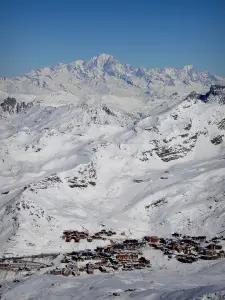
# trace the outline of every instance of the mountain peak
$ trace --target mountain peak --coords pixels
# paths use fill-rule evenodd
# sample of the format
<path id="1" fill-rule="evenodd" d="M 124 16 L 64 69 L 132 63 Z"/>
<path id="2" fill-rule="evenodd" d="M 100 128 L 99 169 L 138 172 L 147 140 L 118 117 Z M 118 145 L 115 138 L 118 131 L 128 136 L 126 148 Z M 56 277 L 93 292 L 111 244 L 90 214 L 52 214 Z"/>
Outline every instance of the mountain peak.
<path id="1" fill-rule="evenodd" d="M 183 69 L 187 71 L 193 70 L 194 68 L 195 67 L 191 64 L 189 65 L 184 66 L 184 68 Z"/>
<path id="2" fill-rule="evenodd" d="M 88 61 L 88 65 L 90 66 L 94 66 L 99 68 L 103 68 L 106 64 L 113 64 L 117 63 L 117 61 L 112 55 L 103 53 L 99 55 L 94 57 Z"/>
<path id="3" fill-rule="evenodd" d="M 102 53 L 103 54 L 99 54 L 97 57 L 98 59 L 103 60 L 110 60 L 108 59 L 112 60 L 115 60 L 114 56 L 110 54 Z"/>
<path id="4" fill-rule="evenodd" d="M 96 56 L 95 56 L 88 61 L 91 63 L 95 63 L 97 65 L 103 65 L 107 62 L 113 63 L 111 62 L 117 62 L 117 61 L 114 56 L 110 55 L 112 54 L 107 54 L 103 53 L 101 54 L 100 54 Z"/>

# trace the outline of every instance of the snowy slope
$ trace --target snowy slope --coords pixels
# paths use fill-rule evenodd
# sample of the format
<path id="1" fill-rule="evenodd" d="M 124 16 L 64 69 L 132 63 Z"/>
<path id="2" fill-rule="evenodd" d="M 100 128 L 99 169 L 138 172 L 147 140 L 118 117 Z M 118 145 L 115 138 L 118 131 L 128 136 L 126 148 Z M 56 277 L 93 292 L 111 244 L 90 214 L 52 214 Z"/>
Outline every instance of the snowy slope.
<path id="1" fill-rule="evenodd" d="M 225 232 L 224 223 L 225 217 L 224 213 L 225 145 L 224 137 L 225 123 L 225 106 L 221 101 L 225 93 L 223 87 L 211 89 L 206 103 L 200 100 L 201 96 L 192 92 L 188 97 L 173 95 L 153 100 L 139 99 L 130 99 L 129 103 L 118 97 L 104 96 L 105 101 L 98 101 L 90 96 L 86 100 L 58 105 L 59 98 L 52 97 L 52 105 L 34 100 L 29 102 L 18 100 L 7 99 L 1 103 L 0 137 L 1 141 L 0 182 L 0 223 L 1 253 L 35 253 L 74 249 L 74 244 L 66 243 L 61 239 L 62 230 L 70 228 L 86 228 L 92 231 L 100 228 L 102 224 L 134 236 L 141 236 L 146 233 L 165 235 L 175 231 L 187 233 L 212 235 Z"/>
<path id="2" fill-rule="evenodd" d="M 61 237 L 63 230 L 71 228 L 79 230 L 88 229 L 91 233 L 103 228 L 111 228 L 119 233 L 125 232 L 127 237 L 141 237 L 146 234 L 166 236 L 174 232 L 212 236 L 225 234 L 225 87 L 221 85 L 225 79 L 208 73 L 198 72 L 190 65 L 180 69 L 167 68 L 150 70 L 145 68 L 134 69 L 128 65 L 123 65 L 110 55 L 103 54 L 88 61 L 77 61 L 70 64 L 58 64 L 52 68 L 42 68 L 12 79 L 0 78 L 0 256 L 64 252 L 68 250 L 94 248 L 97 242 L 89 243 L 84 240 L 77 244 L 64 242 Z M 144 255 L 151 260 L 152 268 L 146 271 L 116 273 L 111 275 L 98 275 L 73 279 L 44 274 L 40 271 L 17 282 L 6 281 L 1 283 L 1 299 L 31 299 L 35 300 L 52 299 L 111 299 L 114 292 L 120 293 L 119 299 L 185 299 L 200 300 L 209 299 L 220 300 L 225 298 L 223 261 L 201 261 L 187 266 L 175 260 L 169 260 L 159 251 L 147 251 Z M 109 241 L 101 241 L 103 246 Z"/>

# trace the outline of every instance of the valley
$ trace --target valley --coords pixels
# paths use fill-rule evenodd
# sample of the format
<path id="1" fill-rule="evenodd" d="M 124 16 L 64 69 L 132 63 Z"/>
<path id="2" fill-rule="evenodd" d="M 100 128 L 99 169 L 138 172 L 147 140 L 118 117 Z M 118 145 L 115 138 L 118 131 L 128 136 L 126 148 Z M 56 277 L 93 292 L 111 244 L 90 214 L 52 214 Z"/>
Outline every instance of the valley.
<path id="1" fill-rule="evenodd" d="M 42 68 L 12 79 L 2 78 L 0 84 L 0 250 L 2 268 L 1 275 L 5 293 L 20 293 L 20 289 L 29 291 L 29 284 L 45 286 L 49 284 L 56 300 L 58 285 L 61 291 L 68 292 L 61 285 L 79 288 L 80 293 L 77 299 L 88 299 L 85 286 L 94 291 L 93 299 L 106 299 L 116 293 L 122 294 L 125 299 L 130 299 L 127 293 L 134 293 L 135 299 L 147 299 L 147 294 L 165 295 L 166 299 L 179 299 L 183 288 L 196 295 L 200 295 L 200 284 L 210 293 L 222 289 L 222 274 L 224 266 L 223 252 L 225 233 L 225 94 L 224 79 L 215 75 L 195 70 L 191 65 L 180 69 L 168 68 L 151 70 L 123 65 L 111 56 L 103 54 L 88 61 L 79 61 L 68 64 L 60 64 L 51 68 Z M 99 270 L 99 259 L 95 273 L 87 275 L 86 264 L 94 262 L 85 259 L 77 264 L 83 266 L 82 276 L 72 276 L 66 265 L 76 262 L 75 256 L 82 252 L 94 253 L 98 247 L 103 248 L 118 244 L 123 245 L 124 240 L 135 240 L 146 244 L 138 250 L 144 254 L 134 256 L 136 264 L 120 266 L 121 270 L 115 270 L 112 263 Z M 199 253 L 185 254 L 178 240 L 183 236 L 190 237 L 206 236 L 208 241 L 219 238 L 222 249 L 207 249 L 205 243 Z M 154 247 L 150 245 L 145 236 L 159 237 Z M 167 248 L 170 239 L 176 239 L 177 249 Z M 144 267 L 139 260 L 142 256 L 150 263 L 150 267 Z M 107 290 L 105 296 L 100 292 L 102 279 Z M 157 250 L 159 239 L 166 242 L 166 246 Z M 81 239 L 77 232 L 89 232 L 89 236 Z M 99 238 L 102 230 L 115 233 Z M 216 275 L 210 287 L 208 274 Z M 169 279 L 171 286 L 171 291 L 165 286 Z M 185 284 L 185 277 L 189 278 L 190 285 Z M 129 253 L 136 249 L 126 249 Z M 126 268 L 132 272 L 122 272 Z M 62 273 L 70 275 L 67 279 Z M 116 287 L 111 290 L 107 285 Z M 66 295 L 68 299 L 76 299 Z M 4 300 L 12 298 L 5 296 Z"/>

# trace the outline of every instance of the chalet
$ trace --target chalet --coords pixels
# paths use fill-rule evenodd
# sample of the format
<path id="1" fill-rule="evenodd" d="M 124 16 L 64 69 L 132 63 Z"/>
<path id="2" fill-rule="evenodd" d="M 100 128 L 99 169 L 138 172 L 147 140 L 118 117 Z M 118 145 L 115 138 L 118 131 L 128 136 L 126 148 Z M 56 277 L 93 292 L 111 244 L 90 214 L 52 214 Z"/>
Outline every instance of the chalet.
<path id="1" fill-rule="evenodd" d="M 176 252 L 181 253 L 183 249 L 181 245 L 177 243 L 176 243 L 172 245 L 172 249 L 178 251 Z"/>
<path id="2" fill-rule="evenodd" d="M 138 242 L 138 240 L 136 239 L 128 239 L 124 241 L 123 240 L 123 244 L 137 244 Z"/>
<path id="3" fill-rule="evenodd" d="M 164 238 L 160 238 L 159 241 L 159 243 L 166 245 L 167 243 L 165 239 Z"/>
<path id="4" fill-rule="evenodd" d="M 217 255 L 216 251 L 214 250 L 209 249 L 211 250 L 207 249 L 205 249 L 204 251 L 204 255 L 207 256 L 212 256 Z"/>
<path id="5" fill-rule="evenodd" d="M 53 275 L 62 275 L 62 270 L 60 269 L 56 269 L 58 268 L 55 269 L 50 271 L 49 273 Z"/>
<path id="6" fill-rule="evenodd" d="M 72 271 L 70 269 L 64 268 L 63 267 L 62 274 L 63 276 L 67 276 L 68 277 L 70 275 L 72 275 Z"/>
<path id="7" fill-rule="evenodd" d="M 205 249 L 201 246 L 199 245 L 195 247 L 195 251 L 199 253 L 202 253 L 204 250 Z"/>
<path id="8" fill-rule="evenodd" d="M 215 246 L 215 250 L 222 250 L 222 245 L 218 244 L 216 245 Z"/>
<path id="9" fill-rule="evenodd" d="M 148 264 L 149 265 L 150 264 L 150 260 L 148 260 L 144 257 L 140 257 L 138 260 L 139 262 L 145 264 L 145 265 Z"/>
<path id="10" fill-rule="evenodd" d="M 97 234 L 94 235 L 90 238 L 95 239 L 103 239 L 101 235 Z"/>
<path id="11" fill-rule="evenodd" d="M 130 255 L 125 253 L 120 253 L 122 254 L 117 254 L 116 257 L 117 260 L 120 261 L 126 261 L 131 260 Z"/>
<path id="12" fill-rule="evenodd" d="M 104 253 L 104 249 L 105 251 L 104 247 L 97 247 L 96 250 L 97 253 Z"/>
<path id="13" fill-rule="evenodd" d="M 218 252 L 218 257 L 220 258 L 224 258 L 225 256 L 225 252 L 222 250 Z"/>
<path id="14" fill-rule="evenodd" d="M 113 253 L 109 253 L 105 252 L 102 256 L 106 258 L 108 258 L 112 257 Z"/>
<path id="15" fill-rule="evenodd" d="M 132 244 L 126 243 L 128 244 L 124 244 L 124 249 L 129 250 L 136 250 L 144 246 L 146 244 L 140 243 Z"/>
<path id="16" fill-rule="evenodd" d="M 81 234 L 80 234 L 77 236 L 81 239 L 86 239 L 88 237 L 83 233 Z"/>
<path id="17" fill-rule="evenodd" d="M 124 244 L 118 244 L 120 243 L 116 244 L 115 243 L 114 248 L 116 250 L 123 250 L 125 248 Z"/>
<path id="18" fill-rule="evenodd" d="M 122 254 L 117 254 L 116 257 L 117 261 L 121 262 L 124 261 L 133 261 L 138 259 L 138 255 L 135 253 L 120 253 Z"/>
<path id="19" fill-rule="evenodd" d="M 159 241 L 159 239 L 155 236 L 145 236 L 144 238 L 147 242 L 152 243 L 158 243 Z"/>
<path id="20" fill-rule="evenodd" d="M 192 247 L 188 245 L 184 248 L 184 251 L 183 249 L 184 254 L 188 254 L 186 255 L 191 254 Z"/>
<path id="21" fill-rule="evenodd" d="M 0 268 L 5 269 L 5 268 L 9 268 L 11 265 L 8 263 L 1 263 L 0 266 Z"/>
<path id="22" fill-rule="evenodd" d="M 209 246 L 208 244 L 206 248 L 210 250 L 215 250 L 216 248 L 216 247 L 215 243 L 210 243 Z"/>
<path id="23" fill-rule="evenodd" d="M 108 264 L 108 260 L 106 259 L 105 259 L 101 261 L 102 264 L 107 265 Z"/>
<path id="24" fill-rule="evenodd" d="M 102 265 L 101 262 L 96 262 L 93 267 L 95 268 L 93 269 L 100 269 L 98 268 Z"/>
<path id="25" fill-rule="evenodd" d="M 78 270 L 81 272 L 84 272 L 85 271 L 85 267 L 84 266 L 80 266 Z"/>
<path id="26" fill-rule="evenodd" d="M 74 271 L 78 271 L 78 265 L 73 263 L 74 264 L 70 263 L 66 265 L 67 268 Z"/>
<path id="27" fill-rule="evenodd" d="M 165 245 L 161 244 L 157 244 L 149 243 L 149 245 L 148 243 L 149 247 L 159 250 L 163 251 L 165 249 Z"/>

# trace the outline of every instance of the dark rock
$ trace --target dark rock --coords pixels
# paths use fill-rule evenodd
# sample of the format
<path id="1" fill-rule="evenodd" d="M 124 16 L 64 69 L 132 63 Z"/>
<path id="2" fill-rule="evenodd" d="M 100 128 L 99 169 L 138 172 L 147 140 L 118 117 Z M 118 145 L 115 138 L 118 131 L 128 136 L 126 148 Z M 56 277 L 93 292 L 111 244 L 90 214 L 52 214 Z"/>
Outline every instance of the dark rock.
<path id="1" fill-rule="evenodd" d="M 111 295 L 116 296 L 120 296 L 120 294 L 115 292 Z"/>
<path id="2" fill-rule="evenodd" d="M 186 134 L 182 134 L 181 136 L 182 138 L 187 137 L 188 137 L 189 134 L 187 132 Z"/>
<path id="3" fill-rule="evenodd" d="M 221 120 L 217 125 L 219 129 L 224 130 L 225 130 L 225 118 Z"/>
<path id="4" fill-rule="evenodd" d="M 133 179 L 133 182 L 138 183 L 144 182 L 142 181 L 144 180 Z"/>
<path id="5" fill-rule="evenodd" d="M 146 206 L 145 205 L 145 209 L 149 209 L 151 207 L 158 207 L 163 205 L 169 202 L 165 199 L 167 198 L 162 198 L 154 202 L 153 203 Z"/>
<path id="6" fill-rule="evenodd" d="M 190 130 L 192 126 L 192 124 L 190 123 L 185 127 L 183 128 L 186 130 Z"/>
<path id="7" fill-rule="evenodd" d="M 222 143 L 223 141 L 223 139 L 224 135 L 219 135 L 215 137 L 211 140 L 211 142 L 212 144 L 217 145 Z"/>
<path id="8" fill-rule="evenodd" d="M 129 288 L 130 289 L 125 290 L 125 292 L 131 292 L 136 290 L 137 289 L 133 289 Z"/>
<path id="9" fill-rule="evenodd" d="M 17 102 L 15 98 L 12 98 L 8 97 L 1 103 L 1 107 L 4 112 L 8 112 L 10 114 L 16 113 L 20 113 L 20 112 L 29 108 L 33 106 L 33 103 L 31 102 L 27 103 L 23 102 Z"/>
<path id="10" fill-rule="evenodd" d="M 210 88 L 210 90 L 204 95 L 199 95 L 198 99 L 199 99 L 204 102 L 208 102 L 210 96 L 213 96 L 217 98 L 218 99 L 215 99 L 219 104 L 224 105 L 225 103 L 225 86 L 216 85 L 212 85 Z"/>
<path id="11" fill-rule="evenodd" d="M 5 195 L 9 193 L 9 191 L 5 191 L 7 192 L 2 192 L 1 195 Z"/>
<path id="12" fill-rule="evenodd" d="M 172 147 L 168 147 L 162 146 L 164 147 L 156 148 L 154 149 L 156 153 L 161 159 L 162 161 L 167 162 L 181 158 L 187 155 L 187 153 L 192 149 L 183 146 L 181 145 L 177 145 Z"/>
<path id="13" fill-rule="evenodd" d="M 105 106 L 103 106 L 102 109 L 103 110 L 109 115 L 114 116 L 116 116 L 110 109 Z"/>

